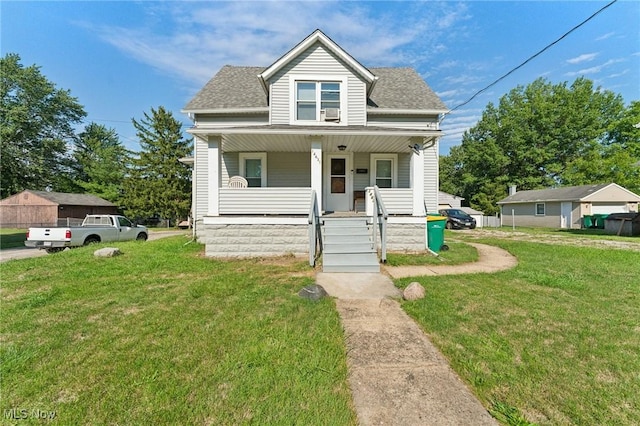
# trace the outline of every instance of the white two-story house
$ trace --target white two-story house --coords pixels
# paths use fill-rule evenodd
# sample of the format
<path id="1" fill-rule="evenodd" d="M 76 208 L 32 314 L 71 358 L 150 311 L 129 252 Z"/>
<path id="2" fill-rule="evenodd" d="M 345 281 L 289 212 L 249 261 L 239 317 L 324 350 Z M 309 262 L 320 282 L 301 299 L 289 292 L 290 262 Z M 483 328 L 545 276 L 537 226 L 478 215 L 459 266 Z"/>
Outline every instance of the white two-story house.
<path id="1" fill-rule="evenodd" d="M 327 253 L 335 247 L 325 239 L 327 221 L 337 217 L 356 220 L 365 225 L 374 251 L 384 258 L 383 250 L 425 250 L 425 211 L 436 212 L 438 207 L 438 160 L 439 118 L 448 108 L 412 68 L 367 68 L 320 31 L 316 30 L 268 67 L 224 66 L 183 109 L 195 124 L 189 131 L 194 137 L 193 215 L 197 239 L 205 244 L 207 256 L 255 256 L 309 253 L 311 264 L 322 255 L 325 268 L 329 262 Z M 353 249 L 341 245 L 337 258 L 346 258 Z M 336 233 L 345 235 L 351 232 L 343 229 Z"/>

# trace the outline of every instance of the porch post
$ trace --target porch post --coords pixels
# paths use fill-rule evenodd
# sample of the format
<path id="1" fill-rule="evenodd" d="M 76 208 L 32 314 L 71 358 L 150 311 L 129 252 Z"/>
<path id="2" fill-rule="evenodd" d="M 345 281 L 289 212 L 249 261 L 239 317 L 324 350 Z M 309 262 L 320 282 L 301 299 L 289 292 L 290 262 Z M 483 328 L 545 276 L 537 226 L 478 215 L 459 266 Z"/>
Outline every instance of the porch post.
<path id="1" fill-rule="evenodd" d="M 319 213 L 323 211 L 322 200 L 323 200 L 322 179 L 322 136 L 311 136 L 311 187 L 316 193 Z"/>
<path id="2" fill-rule="evenodd" d="M 219 216 L 219 192 L 221 178 L 220 173 L 220 155 L 221 137 L 218 135 L 208 136 L 208 156 L 207 160 L 208 166 L 208 216 Z"/>
<path id="3" fill-rule="evenodd" d="M 420 149 L 417 153 L 412 151 L 411 155 L 410 166 L 411 171 L 410 176 L 410 185 L 412 189 L 413 211 L 412 216 L 423 216 L 426 214 L 424 204 L 424 150 Z"/>

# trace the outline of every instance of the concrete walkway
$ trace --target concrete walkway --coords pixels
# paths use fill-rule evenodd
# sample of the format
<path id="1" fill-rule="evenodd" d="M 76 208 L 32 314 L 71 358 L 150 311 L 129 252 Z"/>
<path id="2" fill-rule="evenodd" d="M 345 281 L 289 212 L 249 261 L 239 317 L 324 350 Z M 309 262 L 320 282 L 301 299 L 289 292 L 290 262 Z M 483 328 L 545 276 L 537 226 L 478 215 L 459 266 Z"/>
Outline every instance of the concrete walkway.
<path id="1" fill-rule="evenodd" d="M 402 309 L 398 301 L 402 294 L 387 275 L 373 273 L 317 273 L 316 283 L 322 286 L 330 296 L 337 298 L 336 303 L 346 337 L 349 379 L 359 424 L 366 425 L 493 425 L 498 424 L 450 367 L 443 355 L 436 349 L 422 330 Z M 385 268 L 393 277 L 475 272 L 491 272 L 498 270 L 488 264 L 501 263 L 501 269 L 516 266 L 516 260 L 507 253 L 494 247 L 478 244 L 472 244 L 479 250 L 479 261 L 472 264 L 455 266 Z"/>

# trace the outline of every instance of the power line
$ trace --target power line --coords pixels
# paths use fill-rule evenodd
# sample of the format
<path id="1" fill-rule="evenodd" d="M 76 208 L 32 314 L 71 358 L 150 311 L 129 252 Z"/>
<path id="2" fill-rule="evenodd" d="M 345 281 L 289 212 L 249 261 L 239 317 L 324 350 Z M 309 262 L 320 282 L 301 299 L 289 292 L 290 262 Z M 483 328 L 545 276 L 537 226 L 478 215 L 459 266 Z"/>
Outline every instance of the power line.
<path id="1" fill-rule="evenodd" d="M 570 34 L 588 22 L 596 16 L 612 5 L 617 2 L 617 0 L 613 0 L 577 25 L 572 28 L 560 37 L 527 59 L 519 65 L 512 69 L 496 80 L 474 94 L 467 100 L 448 111 L 443 117 L 441 121 L 449 114 L 461 107 L 469 103 L 479 95 L 495 85 L 510 75 L 553 46 L 565 38 Z"/>

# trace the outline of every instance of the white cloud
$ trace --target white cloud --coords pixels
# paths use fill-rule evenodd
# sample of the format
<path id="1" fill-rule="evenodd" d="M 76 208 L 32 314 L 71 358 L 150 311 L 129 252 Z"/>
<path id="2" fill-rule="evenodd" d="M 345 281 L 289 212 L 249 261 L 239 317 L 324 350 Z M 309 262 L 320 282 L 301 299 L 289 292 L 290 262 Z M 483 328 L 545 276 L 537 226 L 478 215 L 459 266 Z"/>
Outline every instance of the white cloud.
<path id="1" fill-rule="evenodd" d="M 455 23 L 469 18 L 465 4 L 433 3 L 404 3 L 393 11 L 393 19 L 382 9 L 376 8 L 376 3 L 338 2 L 236 2 L 189 3 L 188 9 L 180 2 L 149 6 L 144 2 L 139 3 L 153 15 L 152 24 L 139 23 L 137 27 L 100 26 L 85 24 L 87 29 L 96 33 L 101 39 L 133 58 L 166 73 L 200 86 L 225 64 L 267 66 L 318 27 L 337 43 L 367 66 L 413 65 L 432 58 L 432 51 L 443 48 L 440 38 L 445 31 L 450 32 Z"/>
<path id="2" fill-rule="evenodd" d="M 577 57 L 569 59 L 566 62 L 570 64 L 575 64 L 592 61 L 594 59 L 598 56 L 598 53 L 587 53 L 589 54 L 584 54 L 580 55 Z"/>
<path id="3" fill-rule="evenodd" d="M 603 34 L 603 35 L 596 38 L 596 41 L 600 41 L 605 40 L 615 35 L 615 32 L 608 32 L 610 33 Z"/>
<path id="4" fill-rule="evenodd" d="M 564 75 L 572 77 L 583 75 L 597 74 L 601 72 L 606 68 L 617 63 L 624 62 L 624 59 L 611 59 L 600 65 L 588 68 L 573 72 L 569 72 Z"/>

